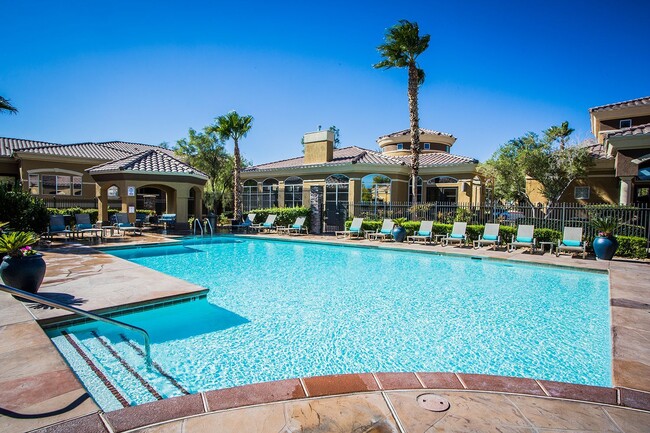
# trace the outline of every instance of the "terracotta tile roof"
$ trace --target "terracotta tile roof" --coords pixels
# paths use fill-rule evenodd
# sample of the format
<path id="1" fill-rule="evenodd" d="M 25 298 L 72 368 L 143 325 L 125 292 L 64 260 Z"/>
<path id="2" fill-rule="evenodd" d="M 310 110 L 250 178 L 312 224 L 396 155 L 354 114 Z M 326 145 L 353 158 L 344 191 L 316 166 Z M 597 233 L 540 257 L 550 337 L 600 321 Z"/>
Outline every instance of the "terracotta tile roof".
<path id="1" fill-rule="evenodd" d="M 332 161 L 323 163 L 313 164 L 305 164 L 304 157 L 300 157 L 268 163 L 246 168 L 244 171 L 250 172 L 261 171 L 267 171 L 285 169 L 294 169 L 321 166 L 337 166 L 351 164 L 405 165 L 409 165 L 410 160 L 410 156 L 386 156 L 379 152 L 354 146 L 334 150 Z M 432 153 L 420 155 L 420 166 L 432 166 L 447 165 L 467 163 L 479 163 L 476 159 L 444 153 Z"/>
<path id="2" fill-rule="evenodd" d="M 595 139 L 584 141 L 581 145 L 587 148 L 590 156 L 595 159 L 611 159 L 611 157 L 608 153 L 605 145 L 595 142 Z"/>
<path id="3" fill-rule="evenodd" d="M 607 138 L 612 137 L 632 136 L 639 135 L 650 134 L 650 123 L 643 124 L 620 129 L 609 131 L 603 131 L 603 132 Z"/>
<path id="4" fill-rule="evenodd" d="M 162 149 L 149 149 L 134 155 L 130 155 L 126 157 L 95 166 L 85 170 L 92 174 L 120 171 L 137 171 L 151 173 L 171 173 L 195 175 L 206 178 L 209 177 L 202 172 L 171 156 Z"/>
<path id="5" fill-rule="evenodd" d="M 376 140 L 378 141 L 387 138 L 409 135 L 410 133 L 410 129 L 411 128 L 407 129 L 381 136 Z M 432 130 L 428 129 L 420 128 L 420 134 L 438 135 L 440 136 L 453 137 L 453 135 L 448 133 Z"/>
<path id="6" fill-rule="evenodd" d="M 604 111 L 609 111 L 618 109 L 622 108 L 626 108 L 640 106 L 650 105 L 650 96 L 646 96 L 648 97 L 644 97 L 626 101 L 609 104 L 595 107 L 589 109 L 589 112 Z"/>

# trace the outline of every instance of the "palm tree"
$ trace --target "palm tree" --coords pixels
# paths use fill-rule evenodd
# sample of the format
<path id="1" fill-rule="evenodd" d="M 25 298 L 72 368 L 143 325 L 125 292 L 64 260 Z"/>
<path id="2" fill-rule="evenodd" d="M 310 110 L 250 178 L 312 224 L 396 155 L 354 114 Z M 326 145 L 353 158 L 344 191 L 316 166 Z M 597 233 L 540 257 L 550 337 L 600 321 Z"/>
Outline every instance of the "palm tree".
<path id="1" fill-rule="evenodd" d="M 384 44 L 378 46 L 378 50 L 383 58 L 380 62 L 375 64 L 373 68 L 389 69 L 395 67 L 408 69 L 408 94 L 411 141 L 411 172 L 413 205 L 417 205 L 417 179 L 419 168 L 420 145 L 419 138 L 418 88 L 424 82 L 425 74 L 423 70 L 418 67 L 417 60 L 418 56 L 424 52 L 428 47 L 431 35 L 424 35 L 420 37 L 418 24 L 401 19 L 400 22 L 386 31 Z"/>
<path id="2" fill-rule="evenodd" d="M 247 135 L 252 126 L 253 118 L 251 115 L 241 116 L 235 111 L 232 111 L 227 114 L 216 118 L 216 130 L 223 140 L 232 139 L 234 143 L 234 161 L 235 159 L 233 180 L 234 188 L 234 216 L 237 220 L 241 220 L 242 210 L 242 188 L 240 178 L 241 167 L 242 163 L 239 148 L 239 140 Z"/>
<path id="3" fill-rule="evenodd" d="M 0 96 L 0 112 L 7 112 L 11 114 L 14 114 L 18 112 L 18 110 L 10 104 L 9 100 L 4 98 L 5 97 Z"/>
<path id="4" fill-rule="evenodd" d="M 557 140 L 559 143 L 559 150 L 564 150 L 567 142 L 570 136 L 575 130 L 569 127 L 569 121 L 565 121 L 559 126 L 552 126 L 548 129 L 544 131 L 545 138 L 549 144 Z"/>

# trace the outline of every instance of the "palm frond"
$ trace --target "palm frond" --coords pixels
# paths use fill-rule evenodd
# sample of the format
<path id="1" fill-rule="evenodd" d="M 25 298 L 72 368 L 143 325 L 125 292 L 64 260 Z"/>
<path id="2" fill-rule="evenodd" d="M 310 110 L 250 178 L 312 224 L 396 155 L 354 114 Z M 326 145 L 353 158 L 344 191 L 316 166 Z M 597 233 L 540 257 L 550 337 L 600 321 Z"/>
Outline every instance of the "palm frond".
<path id="1" fill-rule="evenodd" d="M 18 112 L 17 108 L 13 107 L 10 103 L 9 100 L 1 96 L 0 97 L 0 112 L 7 112 L 12 114 L 16 114 Z"/>

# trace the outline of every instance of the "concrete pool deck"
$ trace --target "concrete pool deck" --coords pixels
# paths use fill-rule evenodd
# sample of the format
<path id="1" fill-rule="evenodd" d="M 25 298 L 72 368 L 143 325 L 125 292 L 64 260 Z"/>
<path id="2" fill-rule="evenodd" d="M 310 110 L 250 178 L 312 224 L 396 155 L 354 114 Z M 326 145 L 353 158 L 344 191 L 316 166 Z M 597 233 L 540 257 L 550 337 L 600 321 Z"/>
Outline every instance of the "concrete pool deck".
<path id="1" fill-rule="evenodd" d="M 363 374 L 299 379 L 195 394 L 104 413 L 96 406 L 39 325 L 60 319 L 69 313 L 20 303 L 5 293 L 0 293 L 0 381 L 0 432 L 27 431 L 51 425 L 46 431 L 147 431 L 151 432 L 230 431 L 349 431 L 366 426 L 358 431 L 396 432 L 437 431 L 551 431 L 556 430 L 607 431 L 647 431 L 650 424 L 650 269 L 648 262 L 626 261 L 598 262 L 548 254 L 536 255 L 437 246 L 337 240 L 331 237 L 301 236 L 304 241 L 447 253 L 609 271 L 612 321 L 614 388 L 591 387 L 523 379 L 448 373 Z M 145 304 L 155 300 L 198 295 L 205 289 L 78 244 L 66 245 L 46 251 L 47 275 L 39 293 L 87 310 L 107 311 L 120 306 Z M 451 401 L 451 408 L 445 412 L 430 412 L 418 405 L 416 396 L 432 392 Z M 161 236 L 147 235 L 124 240 L 125 244 L 139 244 L 171 240 Z M 277 239 L 288 239 L 275 235 L 255 235 Z"/>

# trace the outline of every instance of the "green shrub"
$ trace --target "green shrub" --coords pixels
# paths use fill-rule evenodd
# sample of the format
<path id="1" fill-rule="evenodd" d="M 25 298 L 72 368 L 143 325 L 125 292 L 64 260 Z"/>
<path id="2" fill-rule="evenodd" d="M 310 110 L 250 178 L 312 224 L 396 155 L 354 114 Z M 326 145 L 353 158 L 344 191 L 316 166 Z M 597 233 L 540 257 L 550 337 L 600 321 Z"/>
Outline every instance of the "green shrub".
<path id="1" fill-rule="evenodd" d="M 619 246 L 616 253 L 616 256 L 623 257 L 640 259 L 644 259 L 648 257 L 647 250 L 647 243 L 646 239 L 642 237 L 628 236 L 616 236 L 619 243 Z"/>
<path id="2" fill-rule="evenodd" d="M 538 228 L 534 230 L 534 238 L 536 238 L 537 242 L 550 242 L 557 243 L 558 240 L 562 239 L 562 233 L 556 230 L 543 228 Z"/>
<path id="3" fill-rule="evenodd" d="M 30 193 L 22 191 L 18 185 L 11 187 L 7 184 L 0 184 L 0 221 L 8 222 L 10 230 L 41 233 L 46 230 L 49 219 L 46 206 L 43 200 L 33 196 Z"/>
<path id="4" fill-rule="evenodd" d="M 275 223 L 278 226 L 289 226 L 295 223 L 296 217 L 306 217 L 305 226 L 309 228 L 310 232 L 312 231 L 311 222 L 311 210 L 306 207 L 295 207 L 291 208 L 278 208 L 258 209 L 249 211 L 248 213 L 255 213 L 256 215 L 254 223 L 261 223 L 265 222 L 269 214 L 276 214 L 277 216 Z"/>

